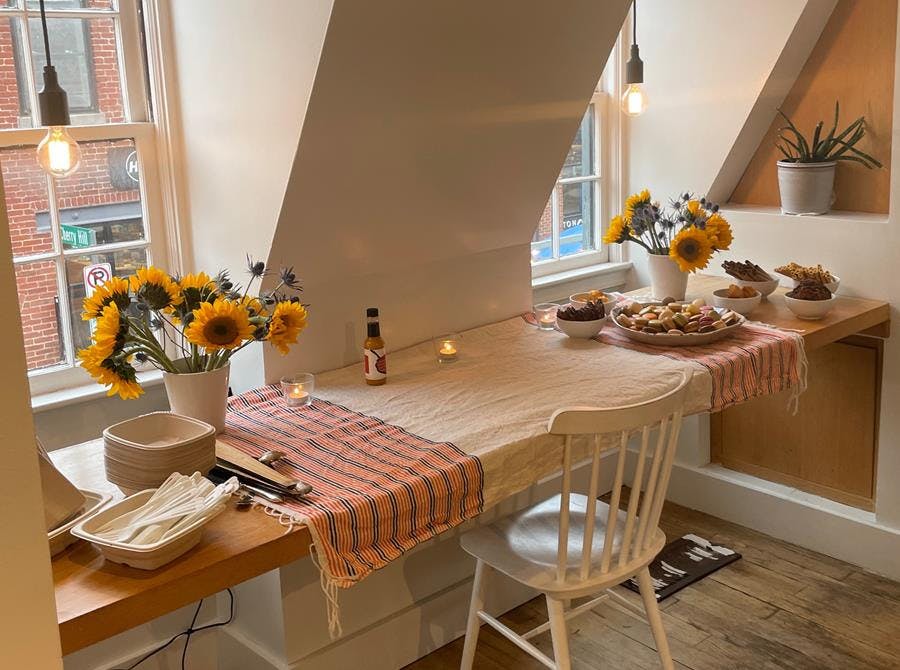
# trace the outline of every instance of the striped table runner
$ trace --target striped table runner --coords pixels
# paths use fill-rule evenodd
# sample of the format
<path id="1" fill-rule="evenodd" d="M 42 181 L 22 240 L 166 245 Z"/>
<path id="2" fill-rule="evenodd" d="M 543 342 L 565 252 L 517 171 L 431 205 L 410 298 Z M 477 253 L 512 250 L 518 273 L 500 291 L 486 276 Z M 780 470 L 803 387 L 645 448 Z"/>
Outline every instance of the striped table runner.
<path id="1" fill-rule="evenodd" d="M 791 405 L 796 410 L 799 395 L 806 389 L 806 374 L 807 362 L 803 340 L 800 334 L 748 321 L 726 338 L 706 345 L 669 347 L 648 345 L 630 339 L 612 323 L 607 323 L 594 339 L 602 343 L 652 355 L 662 355 L 674 360 L 699 364 L 708 369 L 712 382 L 710 411 L 715 412 L 762 395 L 772 394 L 792 388 Z M 536 325 L 533 313 L 522 315 L 527 322 Z"/>
<path id="2" fill-rule="evenodd" d="M 229 399 L 225 433 L 217 438 L 255 458 L 271 448 L 286 452 L 287 458 L 274 466 L 283 474 L 311 484 L 315 491 L 301 501 L 289 501 L 273 508 L 310 527 L 319 564 L 328 587 L 348 587 L 419 544 L 482 513 L 483 470 L 479 459 L 465 454 L 452 444 L 432 442 L 378 419 L 317 398 L 309 407 L 287 407 L 277 386 L 266 386 Z"/>

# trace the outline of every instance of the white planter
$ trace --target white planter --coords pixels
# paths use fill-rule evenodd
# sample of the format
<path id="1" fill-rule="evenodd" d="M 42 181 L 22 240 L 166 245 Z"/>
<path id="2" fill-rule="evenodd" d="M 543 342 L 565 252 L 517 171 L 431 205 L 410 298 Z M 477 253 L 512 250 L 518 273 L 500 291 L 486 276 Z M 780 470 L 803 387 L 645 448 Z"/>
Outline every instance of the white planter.
<path id="1" fill-rule="evenodd" d="M 667 255 L 648 254 L 649 271 L 651 280 L 651 294 L 654 299 L 659 300 L 670 297 L 676 300 L 683 300 L 686 293 L 688 274 L 681 271 L 676 262 Z"/>
<path id="2" fill-rule="evenodd" d="M 814 215 L 827 213 L 834 201 L 834 181 L 836 162 L 810 163 L 798 163 L 777 161 L 779 187 L 782 212 L 786 214 Z"/>
<path id="3" fill-rule="evenodd" d="M 229 379 L 230 362 L 223 367 L 209 372 L 178 374 L 163 372 L 165 386 L 172 412 L 203 421 L 215 427 L 217 434 L 224 431 Z M 176 361 L 176 365 L 181 365 L 182 361 Z"/>

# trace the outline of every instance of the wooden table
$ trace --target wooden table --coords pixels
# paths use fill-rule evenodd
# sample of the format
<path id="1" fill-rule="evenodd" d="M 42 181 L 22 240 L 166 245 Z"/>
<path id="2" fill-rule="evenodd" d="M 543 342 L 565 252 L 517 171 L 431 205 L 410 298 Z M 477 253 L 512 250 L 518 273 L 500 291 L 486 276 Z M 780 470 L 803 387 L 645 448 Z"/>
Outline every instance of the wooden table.
<path id="1" fill-rule="evenodd" d="M 78 541 L 52 561 L 58 621 L 63 654 L 68 654 L 105 639 L 232 586 L 306 556 L 311 540 L 308 530 L 302 528 L 286 534 L 286 528 L 258 509 L 238 511 L 230 503 L 228 509 L 207 525 L 200 544 L 181 558 L 158 570 L 144 571 L 105 561 L 97 549 L 87 542 Z M 103 465 L 103 445 L 101 439 L 52 452 L 51 457 L 56 464 L 78 487 L 105 491 L 121 498 L 122 492 L 105 480 Z"/>

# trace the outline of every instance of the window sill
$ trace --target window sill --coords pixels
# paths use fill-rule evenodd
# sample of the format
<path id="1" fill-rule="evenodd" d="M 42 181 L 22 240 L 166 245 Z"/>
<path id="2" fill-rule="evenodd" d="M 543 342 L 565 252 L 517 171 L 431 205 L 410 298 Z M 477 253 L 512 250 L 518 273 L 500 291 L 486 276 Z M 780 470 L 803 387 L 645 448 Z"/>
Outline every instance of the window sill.
<path id="1" fill-rule="evenodd" d="M 81 385 L 40 394 L 32 396 L 31 404 L 33 413 L 38 413 L 62 407 L 107 397 L 105 388 L 95 383 Z M 138 373 L 137 378 L 144 388 L 157 386 L 163 383 L 162 372 L 155 370 Z"/>
<path id="2" fill-rule="evenodd" d="M 755 205 L 743 205 L 727 203 L 720 207 L 724 215 L 732 222 L 740 222 L 749 221 L 763 223 L 787 224 L 802 223 L 834 223 L 839 225 L 848 224 L 883 224 L 888 222 L 888 214 L 845 211 L 834 211 L 821 215 L 795 215 L 782 213 L 779 207 Z"/>
<path id="3" fill-rule="evenodd" d="M 632 266 L 632 262 L 606 262 L 564 271 L 533 278 L 532 283 L 536 301 L 551 301 L 567 298 L 570 294 L 583 290 L 595 289 L 602 290 L 624 285 L 627 281 L 627 275 Z"/>

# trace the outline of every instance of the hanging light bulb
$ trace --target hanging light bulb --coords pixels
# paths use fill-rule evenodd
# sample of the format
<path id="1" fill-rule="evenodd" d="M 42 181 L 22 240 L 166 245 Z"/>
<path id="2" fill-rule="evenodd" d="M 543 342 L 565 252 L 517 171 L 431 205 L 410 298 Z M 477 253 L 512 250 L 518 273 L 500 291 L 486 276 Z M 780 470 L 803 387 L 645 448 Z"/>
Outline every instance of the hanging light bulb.
<path id="1" fill-rule="evenodd" d="M 39 0 L 46 61 L 43 71 L 44 88 L 38 93 L 41 125 L 48 127 L 48 132 L 37 148 L 38 163 L 44 171 L 53 176 L 59 178 L 68 176 L 75 172 L 80 164 L 81 152 L 77 143 L 69 134 L 65 126 L 70 126 L 70 117 L 66 92 L 60 87 L 56 70 L 51 61 L 48 30 L 43 0 Z"/>
<path id="2" fill-rule="evenodd" d="M 630 116 L 637 116 L 643 113 L 646 109 L 648 102 L 647 94 L 643 89 L 643 63 L 640 57 L 636 37 L 636 26 L 637 0 L 635 0 L 632 11 L 633 19 L 633 37 L 630 49 L 630 57 L 626 64 L 626 75 L 625 79 L 626 87 L 621 99 L 621 106 L 624 113 Z"/>

